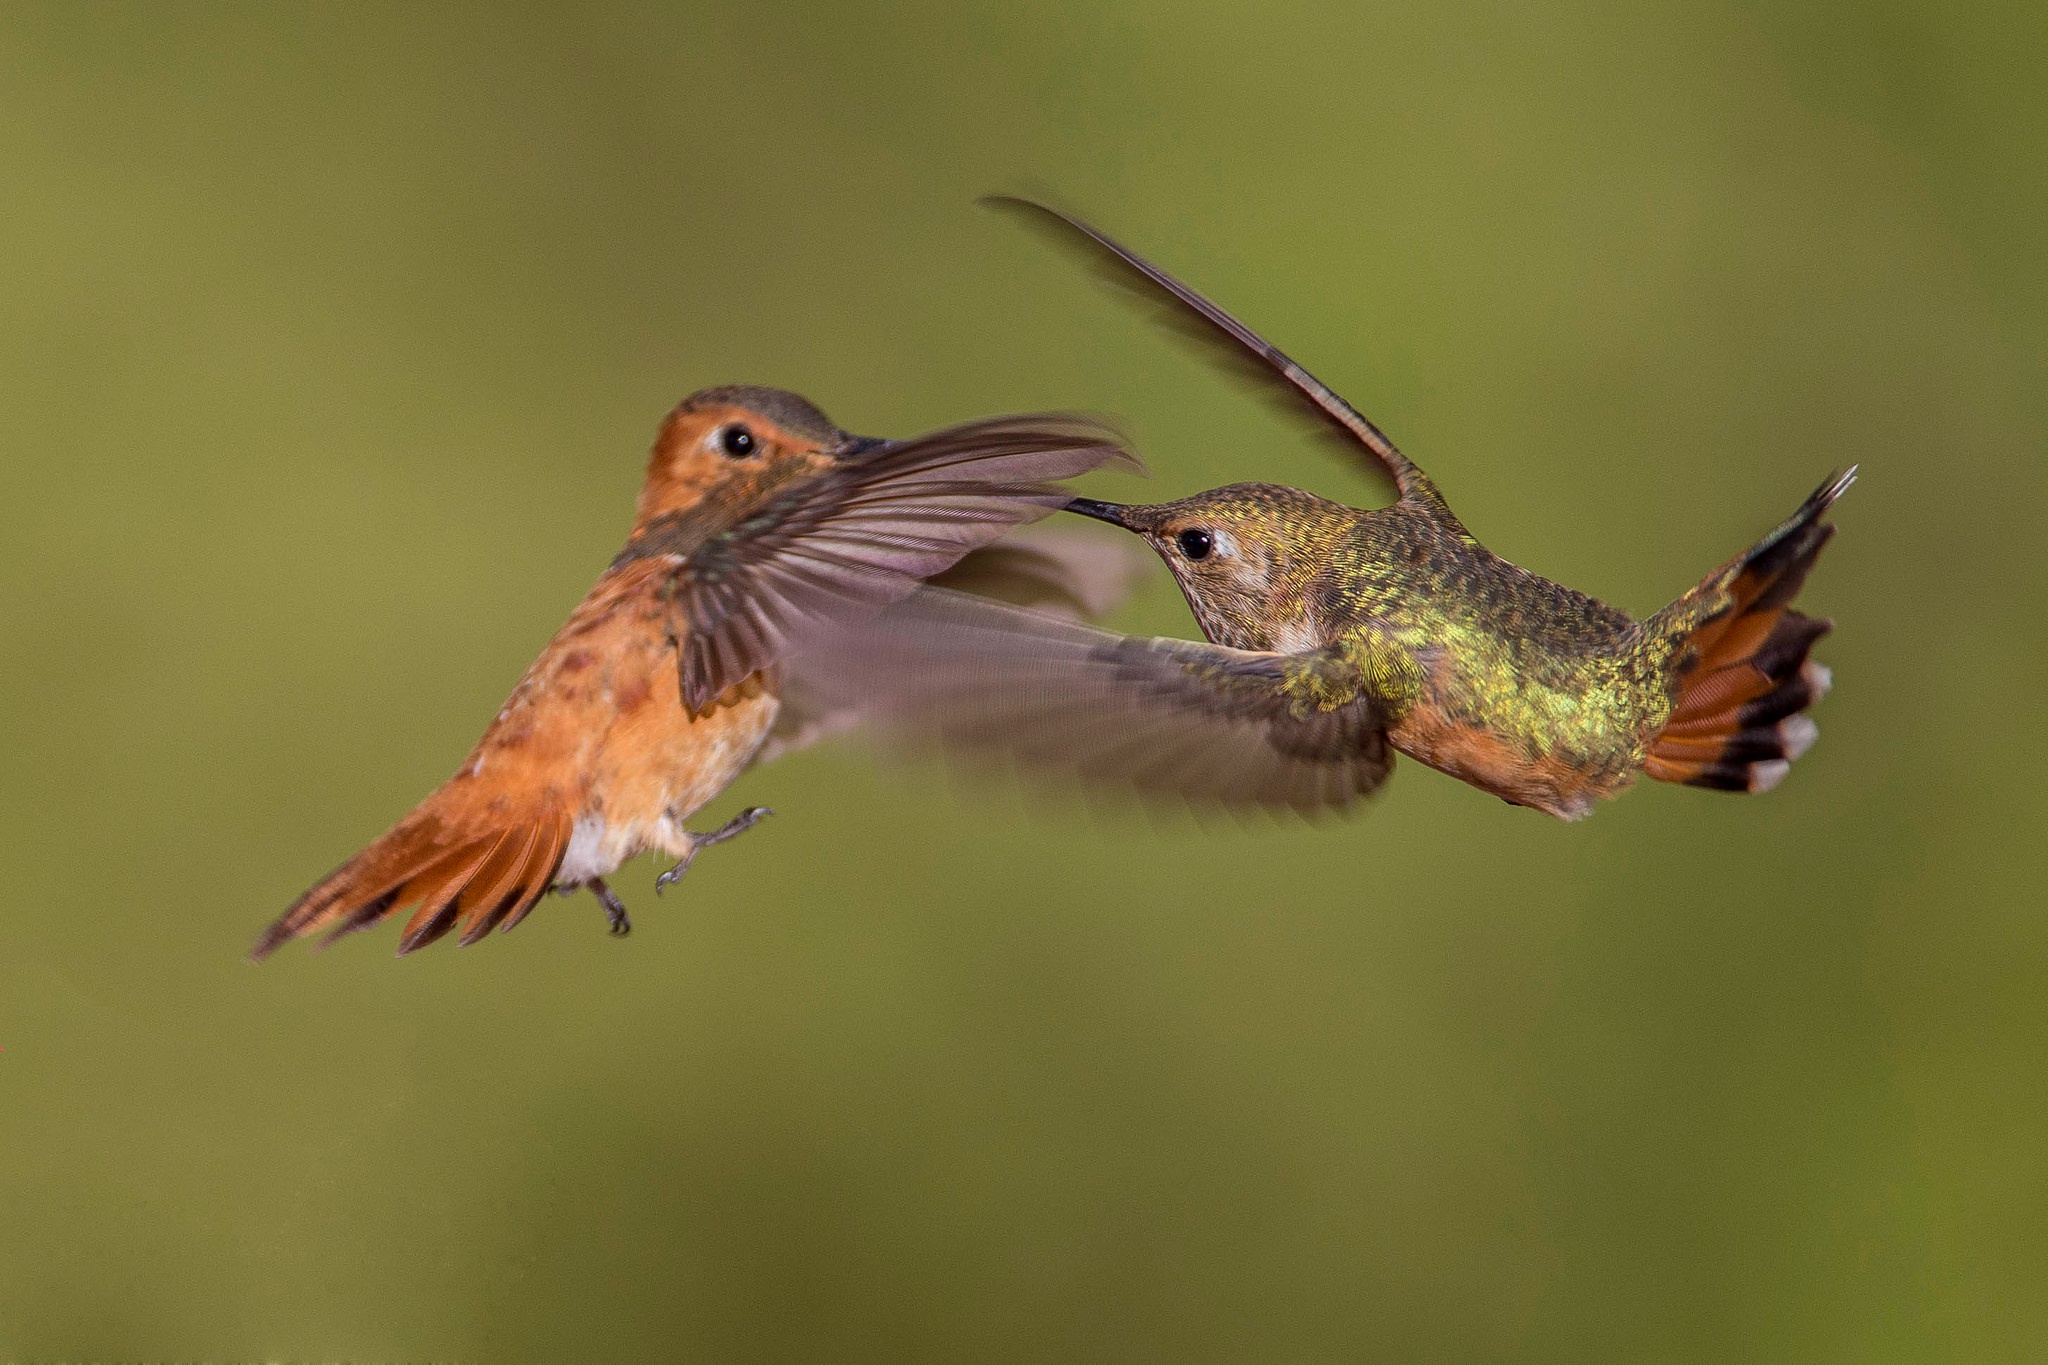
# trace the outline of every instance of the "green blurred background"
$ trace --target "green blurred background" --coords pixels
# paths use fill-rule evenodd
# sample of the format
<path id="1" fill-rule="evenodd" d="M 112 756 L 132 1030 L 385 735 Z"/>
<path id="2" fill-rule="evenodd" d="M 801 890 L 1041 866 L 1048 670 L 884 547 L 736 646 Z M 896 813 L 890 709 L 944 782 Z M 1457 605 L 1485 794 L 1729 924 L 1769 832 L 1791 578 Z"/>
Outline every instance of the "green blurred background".
<path id="1" fill-rule="evenodd" d="M 2048 317 L 2048 15 L 2037 3 L 1194 5 L 485 8 L 21 5 L 0 14 L 0 382 L 9 531 L 0 547 L 0 800 L 10 867 L 0 933 L 0 1359 L 2020 1361 L 2048 1357 L 2048 942 L 2042 789 Z M 591 900 L 551 901 L 517 935 L 393 962 L 391 932 L 252 968 L 241 954 L 279 908 L 443 777 L 622 539 L 654 423 L 686 391 L 736 380 L 796 388 L 852 429 L 900 435 L 991 411 L 1074 406 L 1126 414 L 1157 474 L 1088 485 L 1130 499 L 1264 476 L 1362 502 L 1379 490 L 1213 376 L 976 194 L 1045 187 L 1241 312 L 1377 418 L 1501 554 L 1640 612 L 1660 604 L 1786 513 L 1832 466 L 1864 463 L 1807 600 L 1839 620 L 1822 743 L 1769 798 L 1645 786 L 1575 827 L 1514 809 L 1410 763 L 1368 814 L 1320 825 L 1207 826 L 1023 799 L 825 749 L 749 774 L 706 817 L 762 801 L 781 813 L 656 903 L 651 859 L 621 875 L 640 929 L 615 943 Z M 1156 577 L 1120 621 L 1189 633 L 1172 588 Z"/>

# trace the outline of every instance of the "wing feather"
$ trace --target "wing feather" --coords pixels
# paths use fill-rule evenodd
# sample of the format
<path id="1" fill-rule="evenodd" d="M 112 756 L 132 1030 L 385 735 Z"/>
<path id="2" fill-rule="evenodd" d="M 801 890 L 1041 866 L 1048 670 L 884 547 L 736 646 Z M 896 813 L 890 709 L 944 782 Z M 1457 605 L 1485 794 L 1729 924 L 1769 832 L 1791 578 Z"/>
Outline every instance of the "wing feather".
<path id="1" fill-rule="evenodd" d="M 1169 328 L 1198 347 L 1210 361 L 1232 377 L 1264 391 L 1291 413 L 1311 415 L 1351 453 L 1363 448 L 1373 459 L 1375 469 L 1391 478 L 1403 498 L 1441 504 L 1442 499 L 1426 476 L 1372 423 L 1335 392 L 1276 347 L 1213 301 L 1080 219 L 1036 201 L 999 194 L 985 198 L 983 203 L 1014 213 L 1043 228 L 1050 228 L 1064 245 L 1083 245 L 1106 279 L 1159 307 Z"/>
<path id="2" fill-rule="evenodd" d="M 937 747 L 972 758 L 1003 758 L 1040 772 L 1224 805 L 1262 805 L 1306 811 L 1344 806 L 1383 783 L 1394 760 L 1385 736 L 1386 709 L 1364 673 L 1335 649 L 1295 655 L 1241 651 L 1202 642 L 1117 634 L 943 589 L 923 587 L 853 631 L 843 632 L 791 660 L 788 693 L 803 706 L 858 708 L 888 740 L 914 747 Z"/>
<path id="3" fill-rule="evenodd" d="M 806 641 L 869 616 L 1016 526 L 1047 516 L 1070 497 L 1056 482 L 1113 462 L 1137 468 L 1115 433 L 1089 418 L 1041 414 L 978 420 L 922 437 L 862 450 L 822 473 L 794 482 L 755 513 L 679 555 L 672 584 L 681 690 L 686 705 L 699 712 L 731 686 L 772 665 Z M 657 533 L 644 539 L 653 554 L 664 543 Z M 638 557 L 630 544 L 620 565 Z"/>

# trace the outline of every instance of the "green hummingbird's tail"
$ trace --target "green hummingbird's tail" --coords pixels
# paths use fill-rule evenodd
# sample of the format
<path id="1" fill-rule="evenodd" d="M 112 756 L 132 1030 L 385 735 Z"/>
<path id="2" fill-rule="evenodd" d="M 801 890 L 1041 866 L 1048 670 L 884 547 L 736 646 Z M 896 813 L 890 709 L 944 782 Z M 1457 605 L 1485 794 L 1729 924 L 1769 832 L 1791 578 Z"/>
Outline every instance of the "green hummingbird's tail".
<path id="1" fill-rule="evenodd" d="M 1789 606 L 1835 528 L 1820 517 L 1855 479 L 1855 468 L 1824 483 L 1788 520 L 1649 621 L 1647 635 L 1669 650 L 1673 711 L 1651 742 L 1644 772 L 1658 780 L 1732 791 L 1760 792 L 1774 787 L 1818 736 L 1817 725 L 1803 712 L 1826 693 L 1832 679 L 1828 669 L 1807 657 L 1812 646 L 1832 628 L 1832 621 L 1806 616 Z"/>

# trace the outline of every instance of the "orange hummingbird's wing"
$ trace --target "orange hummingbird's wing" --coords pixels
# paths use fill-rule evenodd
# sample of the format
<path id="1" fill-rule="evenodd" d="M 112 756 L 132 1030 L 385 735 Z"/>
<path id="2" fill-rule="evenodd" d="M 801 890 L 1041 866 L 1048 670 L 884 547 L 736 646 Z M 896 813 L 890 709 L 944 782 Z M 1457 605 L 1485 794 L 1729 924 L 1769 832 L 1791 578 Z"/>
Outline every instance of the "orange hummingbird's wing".
<path id="1" fill-rule="evenodd" d="M 679 683 L 685 706 L 695 715 L 733 686 L 774 664 L 808 640 L 874 613 L 1008 530 L 1056 511 L 1071 496 L 1053 483 L 1113 462 L 1138 467 L 1110 430 L 1085 418 L 1044 414 L 983 420 L 853 453 L 815 476 L 793 480 L 736 523 L 709 536 L 693 513 L 677 514 L 672 539 L 658 521 L 636 537 L 617 565 L 663 557 L 675 566 L 666 588 L 674 602 Z"/>
<path id="2" fill-rule="evenodd" d="M 1124 601 L 1136 576 L 1158 564 L 1155 556 L 1127 535 L 1113 539 L 1078 528 L 1035 526 L 968 554 L 952 568 L 927 581 L 933 586 L 968 593 L 1076 621 L 1098 618 Z M 763 764 L 852 728 L 861 721 L 865 708 L 861 699 L 848 696 L 831 701 L 813 694 L 785 690 L 771 736 L 755 760 Z"/>
<path id="3" fill-rule="evenodd" d="M 788 692 L 863 706 L 877 729 L 914 747 L 939 746 L 967 756 L 1011 758 L 1029 768 L 1201 801 L 1313 811 L 1344 806 L 1381 785 L 1392 769 L 1385 709 L 1367 677 L 1335 650 L 1293 655 L 1244 651 L 1206 643 L 1115 634 L 941 589 L 923 589 L 854 631 L 792 661 Z"/>
<path id="4" fill-rule="evenodd" d="M 1084 526 L 1038 525 L 970 553 L 952 568 L 927 580 L 930 585 L 992 599 L 1074 621 L 1093 620 L 1109 612 L 1124 601 L 1140 574 L 1158 569 L 1158 559 L 1145 545 L 1127 534 L 1110 535 Z"/>
<path id="5" fill-rule="evenodd" d="M 981 201 L 994 207 L 1021 212 L 1033 222 L 1055 228 L 1063 242 L 1072 242 L 1069 232 L 1081 234 L 1110 281 L 1162 306 L 1172 329 L 1198 346 L 1212 362 L 1237 379 L 1276 393 L 1289 412 L 1308 411 L 1351 452 L 1362 446 L 1391 479 L 1404 499 L 1442 503 L 1432 483 L 1376 426 L 1320 380 L 1213 301 L 1083 221 L 1044 204 L 1013 196 L 995 195 Z"/>

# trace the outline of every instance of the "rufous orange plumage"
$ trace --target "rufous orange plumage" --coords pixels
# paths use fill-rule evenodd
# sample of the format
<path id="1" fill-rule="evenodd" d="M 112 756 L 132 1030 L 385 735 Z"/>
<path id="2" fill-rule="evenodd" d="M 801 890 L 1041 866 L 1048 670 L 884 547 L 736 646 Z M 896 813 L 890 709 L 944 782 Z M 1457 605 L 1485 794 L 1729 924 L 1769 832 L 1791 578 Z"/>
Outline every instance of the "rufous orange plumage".
<path id="1" fill-rule="evenodd" d="M 749 827 L 766 812 L 754 807 L 712 832 L 691 832 L 684 822 L 754 762 L 777 731 L 818 733 L 832 718 L 786 714 L 781 700 L 781 665 L 815 635 L 857 623 L 1015 527 L 1055 511 L 1069 495 L 1053 482 L 1128 456 L 1114 434 L 1086 418 L 1047 414 L 980 420 L 901 442 L 849 436 L 802 397 L 774 389 L 733 386 L 704 390 L 681 403 L 660 427 L 627 545 L 531 666 L 458 771 L 394 826 L 300 898 L 258 939 L 251 956 L 260 960 L 289 939 L 325 932 L 331 941 L 414 907 L 399 942 L 402 955 L 457 930 L 464 944 L 519 923 L 549 889 L 592 889 L 619 934 L 631 923 L 605 878 L 637 853 L 656 849 L 677 860 L 656 886 L 678 878 L 698 852 Z M 990 561 L 998 576 L 1069 568 L 1052 545 Z"/>

